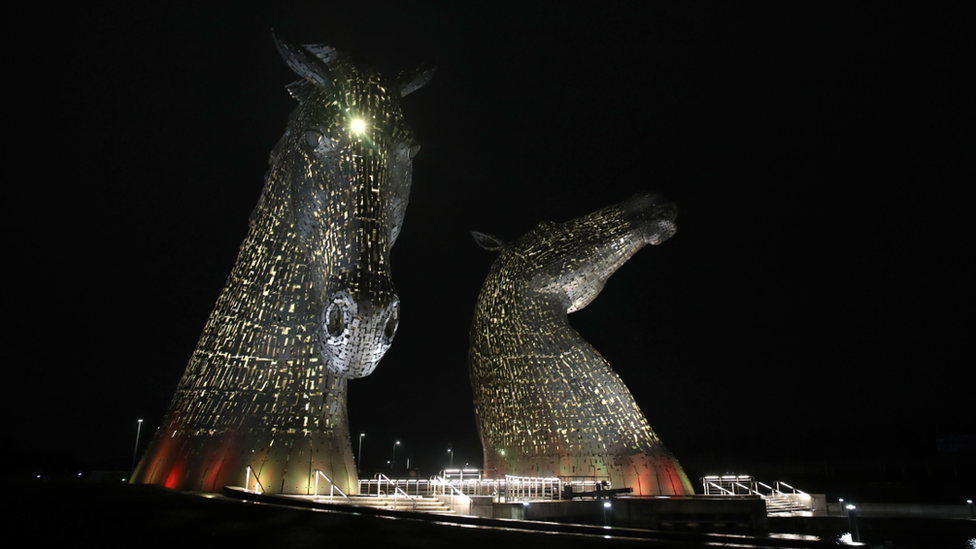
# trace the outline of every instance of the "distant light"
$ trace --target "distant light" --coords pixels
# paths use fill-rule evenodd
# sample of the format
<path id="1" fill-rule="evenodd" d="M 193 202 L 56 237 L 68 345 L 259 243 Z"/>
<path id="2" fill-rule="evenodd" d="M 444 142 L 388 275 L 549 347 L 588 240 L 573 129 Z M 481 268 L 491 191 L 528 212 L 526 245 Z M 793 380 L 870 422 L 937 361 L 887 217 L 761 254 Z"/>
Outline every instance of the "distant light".
<path id="1" fill-rule="evenodd" d="M 611 503 L 609 502 L 605 502 L 604 505 L 605 508 L 609 508 L 611 507 Z"/>
<path id="2" fill-rule="evenodd" d="M 852 504 L 848 504 L 845 509 L 852 510 L 856 509 L 856 506 Z"/>
<path id="3" fill-rule="evenodd" d="M 528 502 L 523 502 L 523 506 L 526 507 L 528 507 L 530 503 Z"/>
<path id="4" fill-rule="evenodd" d="M 359 119 L 353 119 L 350 124 L 350 130 L 354 133 L 359 134 L 365 131 L 366 125 L 364 121 Z"/>

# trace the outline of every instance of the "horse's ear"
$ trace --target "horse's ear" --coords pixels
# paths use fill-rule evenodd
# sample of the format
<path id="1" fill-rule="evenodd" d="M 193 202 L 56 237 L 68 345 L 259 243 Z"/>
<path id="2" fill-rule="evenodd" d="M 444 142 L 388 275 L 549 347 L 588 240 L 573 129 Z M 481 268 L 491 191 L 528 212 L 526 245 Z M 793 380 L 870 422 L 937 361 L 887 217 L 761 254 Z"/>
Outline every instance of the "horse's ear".
<path id="1" fill-rule="evenodd" d="M 272 37 L 279 52 L 284 60 L 293 71 L 307 81 L 319 87 L 327 87 L 331 81 L 330 70 L 328 65 L 341 55 L 336 49 L 326 45 L 316 44 L 309 44 L 296 47 L 278 39 L 272 29 Z"/>
<path id="2" fill-rule="evenodd" d="M 477 244 L 482 248 L 489 251 L 501 251 L 507 245 L 504 241 L 494 236 L 472 230 L 471 234 Z"/>
<path id="3" fill-rule="evenodd" d="M 431 79 L 436 71 L 436 66 L 431 63 L 427 63 L 416 69 L 411 71 L 404 71 L 399 74 L 396 81 L 402 97 L 407 95 L 419 89 L 428 83 Z"/>

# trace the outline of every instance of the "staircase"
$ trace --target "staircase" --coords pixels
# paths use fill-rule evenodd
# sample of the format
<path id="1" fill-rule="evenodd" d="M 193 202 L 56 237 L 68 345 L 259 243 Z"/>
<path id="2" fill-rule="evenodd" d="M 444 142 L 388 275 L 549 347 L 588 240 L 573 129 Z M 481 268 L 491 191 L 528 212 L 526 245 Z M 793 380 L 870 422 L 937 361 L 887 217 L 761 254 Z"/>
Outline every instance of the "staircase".
<path id="1" fill-rule="evenodd" d="M 437 514 L 455 514 L 457 513 L 437 498 L 420 496 L 405 496 L 401 494 L 396 497 L 384 495 L 376 496 L 362 496 L 352 495 L 347 498 L 334 498 L 331 503 L 337 503 L 368 507 L 379 509 L 418 512 Z M 316 501 L 329 502 L 328 498 L 318 498 Z"/>
<path id="2" fill-rule="evenodd" d="M 783 482 L 774 482 L 772 486 L 746 475 L 709 475 L 701 478 L 705 495 L 713 495 L 726 497 L 747 496 L 760 496 L 765 502 L 768 515 L 786 515 L 798 512 L 811 512 L 811 499 L 810 495 Z"/>
<path id="3" fill-rule="evenodd" d="M 809 511 L 810 507 L 801 503 L 786 495 L 765 495 L 762 496 L 766 503 L 767 515 L 790 514 L 800 511 Z"/>

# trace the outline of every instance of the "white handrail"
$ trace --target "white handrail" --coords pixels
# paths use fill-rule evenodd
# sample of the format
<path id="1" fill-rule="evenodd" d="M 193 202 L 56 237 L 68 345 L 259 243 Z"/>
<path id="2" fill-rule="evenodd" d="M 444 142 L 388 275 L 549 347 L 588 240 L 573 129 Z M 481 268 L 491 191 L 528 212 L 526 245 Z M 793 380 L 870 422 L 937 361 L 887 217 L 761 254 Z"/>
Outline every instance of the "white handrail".
<path id="1" fill-rule="evenodd" d="M 762 496 L 762 494 L 755 490 L 749 487 L 737 482 L 733 484 L 742 488 L 746 489 L 749 494 L 754 493 L 758 495 Z"/>
<path id="2" fill-rule="evenodd" d="M 713 482 L 710 481 L 706 484 L 713 486 L 723 492 L 725 492 L 729 494 L 730 495 L 735 495 L 734 492 L 733 492 L 718 485 Z"/>
<path id="3" fill-rule="evenodd" d="M 790 489 L 793 490 L 794 494 L 798 493 L 801 495 L 807 495 L 806 493 L 791 486 L 786 483 L 781 481 L 777 481 L 776 484 L 785 486 Z"/>
<path id="4" fill-rule="evenodd" d="M 394 482 L 382 473 L 377 473 L 377 477 L 381 477 L 394 487 L 394 507 L 396 507 L 398 497 L 398 493 L 401 493 L 412 501 L 413 510 L 416 511 L 417 505 L 417 498 L 408 494 L 401 489 L 398 484 Z"/>
<path id="5" fill-rule="evenodd" d="M 260 487 L 260 491 L 256 490 L 255 489 L 255 493 L 265 493 L 266 491 L 261 483 L 257 474 L 251 467 L 250 465 L 246 465 L 246 477 L 245 490 L 250 491 L 249 487 L 250 483 L 250 476 L 253 472 L 255 479 L 255 483 Z"/>
<path id="6" fill-rule="evenodd" d="M 453 504 L 454 493 L 456 492 L 458 496 L 460 496 L 464 502 L 470 502 L 470 498 L 460 491 L 451 483 L 444 478 L 435 475 L 433 478 L 437 483 L 443 486 L 449 486 L 452 491 L 451 496 Z"/>
<path id="7" fill-rule="evenodd" d="M 315 479 L 315 496 L 319 496 L 318 491 L 319 475 L 326 479 L 331 485 L 330 492 L 330 503 L 334 496 L 334 492 L 337 491 L 347 500 L 350 498 L 327 476 L 321 470 L 317 469 L 313 472 Z"/>

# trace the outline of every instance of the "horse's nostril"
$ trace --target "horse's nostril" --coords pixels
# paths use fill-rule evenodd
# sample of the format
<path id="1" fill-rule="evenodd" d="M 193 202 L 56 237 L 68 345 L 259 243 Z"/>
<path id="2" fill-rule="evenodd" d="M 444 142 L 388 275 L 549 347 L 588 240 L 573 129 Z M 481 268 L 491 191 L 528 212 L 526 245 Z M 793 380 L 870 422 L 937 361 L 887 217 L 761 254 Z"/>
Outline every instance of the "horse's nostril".
<path id="1" fill-rule="evenodd" d="M 343 331 L 343 316 L 341 313 L 340 308 L 337 304 L 333 304 L 327 314 L 326 325 L 326 329 L 330 337 L 338 337 Z"/>

